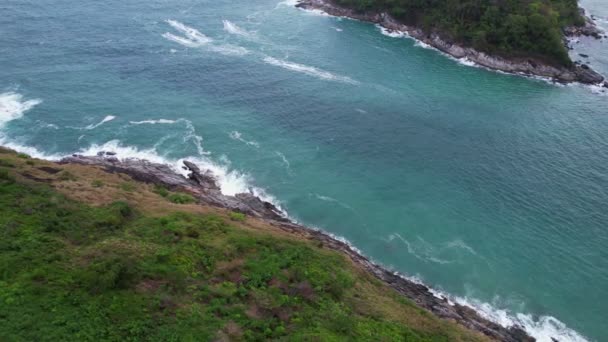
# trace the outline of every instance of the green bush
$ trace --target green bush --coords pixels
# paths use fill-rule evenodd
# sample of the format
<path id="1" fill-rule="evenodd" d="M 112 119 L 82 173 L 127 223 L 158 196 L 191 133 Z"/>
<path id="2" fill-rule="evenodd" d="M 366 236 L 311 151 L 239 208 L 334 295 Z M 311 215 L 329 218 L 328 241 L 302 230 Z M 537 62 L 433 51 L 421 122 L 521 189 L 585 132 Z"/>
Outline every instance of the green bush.
<path id="1" fill-rule="evenodd" d="M 193 203 L 196 201 L 194 197 L 188 194 L 182 193 L 172 193 L 167 197 L 170 202 L 178 204 L 186 204 Z"/>
<path id="2" fill-rule="evenodd" d="M 127 192 L 133 192 L 136 188 L 135 184 L 131 182 L 124 182 L 120 184 L 120 189 Z"/>
<path id="3" fill-rule="evenodd" d="M 104 185 L 103 181 L 99 180 L 93 180 L 91 184 L 92 186 L 96 188 L 100 188 L 104 186 Z"/>
<path id="4" fill-rule="evenodd" d="M 246 220 L 246 215 L 242 213 L 238 212 L 230 212 L 229 214 L 229 218 L 234 221 L 243 222 Z"/>
<path id="5" fill-rule="evenodd" d="M 77 179 L 77 177 L 70 172 L 66 170 L 63 170 L 59 175 L 58 179 L 62 181 L 76 181 Z"/>
<path id="6" fill-rule="evenodd" d="M 161 185 L 155 185 L 153 192 L 163 197 L 168 197 L 170 193 L 167 189 L 167 188 Z"/>

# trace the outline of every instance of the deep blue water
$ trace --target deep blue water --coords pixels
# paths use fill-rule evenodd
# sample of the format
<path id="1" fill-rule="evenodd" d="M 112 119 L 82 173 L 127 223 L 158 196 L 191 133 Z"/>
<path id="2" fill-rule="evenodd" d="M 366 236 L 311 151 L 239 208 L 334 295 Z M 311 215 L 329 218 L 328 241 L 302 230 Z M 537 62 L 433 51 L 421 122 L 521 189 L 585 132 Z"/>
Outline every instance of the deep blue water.
<path id="1" fill-rule="evenodd" d="M 463 65 L 408 39 L 391 38 L 372 25 L 295 10 L 291 4 L 267 0 L 242 1 L 144 0 L 117 1 L 3 0 L 0 7 L 0 143 L 51 159 L 78 151 L 92 155 L 100 150 L 116 150 L 121 157 L 139 157 L 175 164 L 180 157 L 193 159 L 217 173 L 226 194 L 252 190 L 279 204 L 294 219 L 346 238 L 365 254 L 382 263 L 473 306 L 503 324 L 520 323 L 543 342 L 555 337 L 563 341 L 608 339 L 605 310 L 608 294 L 608 98 L 597 87 L 557 86 L 544 81 L 495 73 Z M 593 67 L 608 75 L 607 42 L 582 39 L 572 54 L 588 53 Z M 599 0 L 582 3 L 605 24 L 608 7 Z"/>

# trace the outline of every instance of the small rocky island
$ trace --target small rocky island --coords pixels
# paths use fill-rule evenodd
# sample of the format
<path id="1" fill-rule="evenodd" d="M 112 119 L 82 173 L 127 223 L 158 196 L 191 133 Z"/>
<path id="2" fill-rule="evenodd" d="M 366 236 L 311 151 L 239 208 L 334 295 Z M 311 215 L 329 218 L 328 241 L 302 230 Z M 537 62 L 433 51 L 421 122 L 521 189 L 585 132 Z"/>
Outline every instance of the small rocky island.
<path id="1" fill-rule="evenodd" d="M 568 55 L 568 42 L 572 37 L 587 36 L 600 39 L 605 37 L 604 32 L 598 29 L 591 18 L 585 16 L 584 11 L 579 9 L 575 0 L 562 0 L 555 2 L 538 1 L 530 4 L 528 9 L 519 13 L 510 13 L 513 7 L 505 2 L 498 6 L 483 7 L 474 2 L 465 1 L 456 11 L 449 8 L 447 2 L 429 3 L 426 7 L 415 2 L 403 0 L 392 2 L 349 0 L 300 0 L 296 7 L 307 10 L 319 10 L 334 16 L 344 17 L 377 24 L 392 32 L 403 33 L 458 59 L 465 59 L 483 67 L 509 73 L 545 77 L 561 83 L 579 82 L 585 84 L 603 85 L 608 88 L 608 82 L 604 82 L 604 77 L 585 64 L 573 62 Z"/>

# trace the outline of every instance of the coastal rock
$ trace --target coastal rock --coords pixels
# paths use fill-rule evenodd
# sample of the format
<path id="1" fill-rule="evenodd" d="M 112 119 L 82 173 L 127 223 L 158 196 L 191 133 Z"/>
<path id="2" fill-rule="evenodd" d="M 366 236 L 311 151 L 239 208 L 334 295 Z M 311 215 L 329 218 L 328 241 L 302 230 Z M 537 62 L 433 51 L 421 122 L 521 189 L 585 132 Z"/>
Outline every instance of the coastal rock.
<path id="1" fill-rule="evenodd" d="M 139 181 L 166 187 L 172 190 L 184 191 L 194 196 L 200 203 L 223 208 L 244 213 L 254 217 L 270 219 L 280 221 L 286 220 L 279 209 L 272 204 L 262 200 L 252 194 L 247 193 L 230 196 L 222 194 L 215 177 L 210 170 L 201 171 L 197 165 L 189 161 L 184 161 L 185 169 L 192 171 L 188 178 L 182 176 L 166 165 L 151 162 L 144 160 L 131 158 L 120 160 L 113 155 L 105 152 L 96 156 L 88 156 L 74 155 L 62 159 L 59 163 L 70 163 L 88 165 L 97 165 L 112 173 L 124 173 Z"/>
<path id="2" fill-rule="evenodd" d="M 198 166 L 192 162 L 188 161 L 183 161 L 184 166 L 187 170 L 191 171 L 189 178 L 197 183 L 207 191 L 211 191 L 220 192 L 220 187 L 218 186 L 217 181 L 211 172 L 208 169 L 206 172 L 202 172 Z"/>

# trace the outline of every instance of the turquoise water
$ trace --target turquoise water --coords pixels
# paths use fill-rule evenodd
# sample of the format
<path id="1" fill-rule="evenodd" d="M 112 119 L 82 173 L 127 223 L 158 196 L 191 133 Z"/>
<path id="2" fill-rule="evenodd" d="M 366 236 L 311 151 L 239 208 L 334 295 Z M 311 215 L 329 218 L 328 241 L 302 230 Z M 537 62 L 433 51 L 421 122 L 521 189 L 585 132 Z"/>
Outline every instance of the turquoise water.
<path id="1" fill-rule="evenodd" d="M 93 154 L 100 150 L 116 150 L 121 157 L 135 156 L 173 164 L 186 157 L 215 170 L 226 194 L 251 190 L 279 204 L 294 219 L 343 237 L 378 262 L 422 281 L 504 324 L 520 323 L 541 340 L 605 340 L 608 336 L 605 310 L 608 296 L 608 97 L 596 87 L 556 86 L 540 80 L 504 75 L 466 66 L 411 41 L 387 36 L 371 25 L 296 10 L 291 4 L 267 0 L 244 1 L 140 0 L 121 1 L 5 0 L 0 7 L 0 142 L 42 157 L 55 158 L 74 152 Z M 588 53 L 593 67 L 608 75 L 608 43 L 582 39 L 574 53 Z M 606 23 L 608 5 L 589 0 L 583 4 Z"/>

